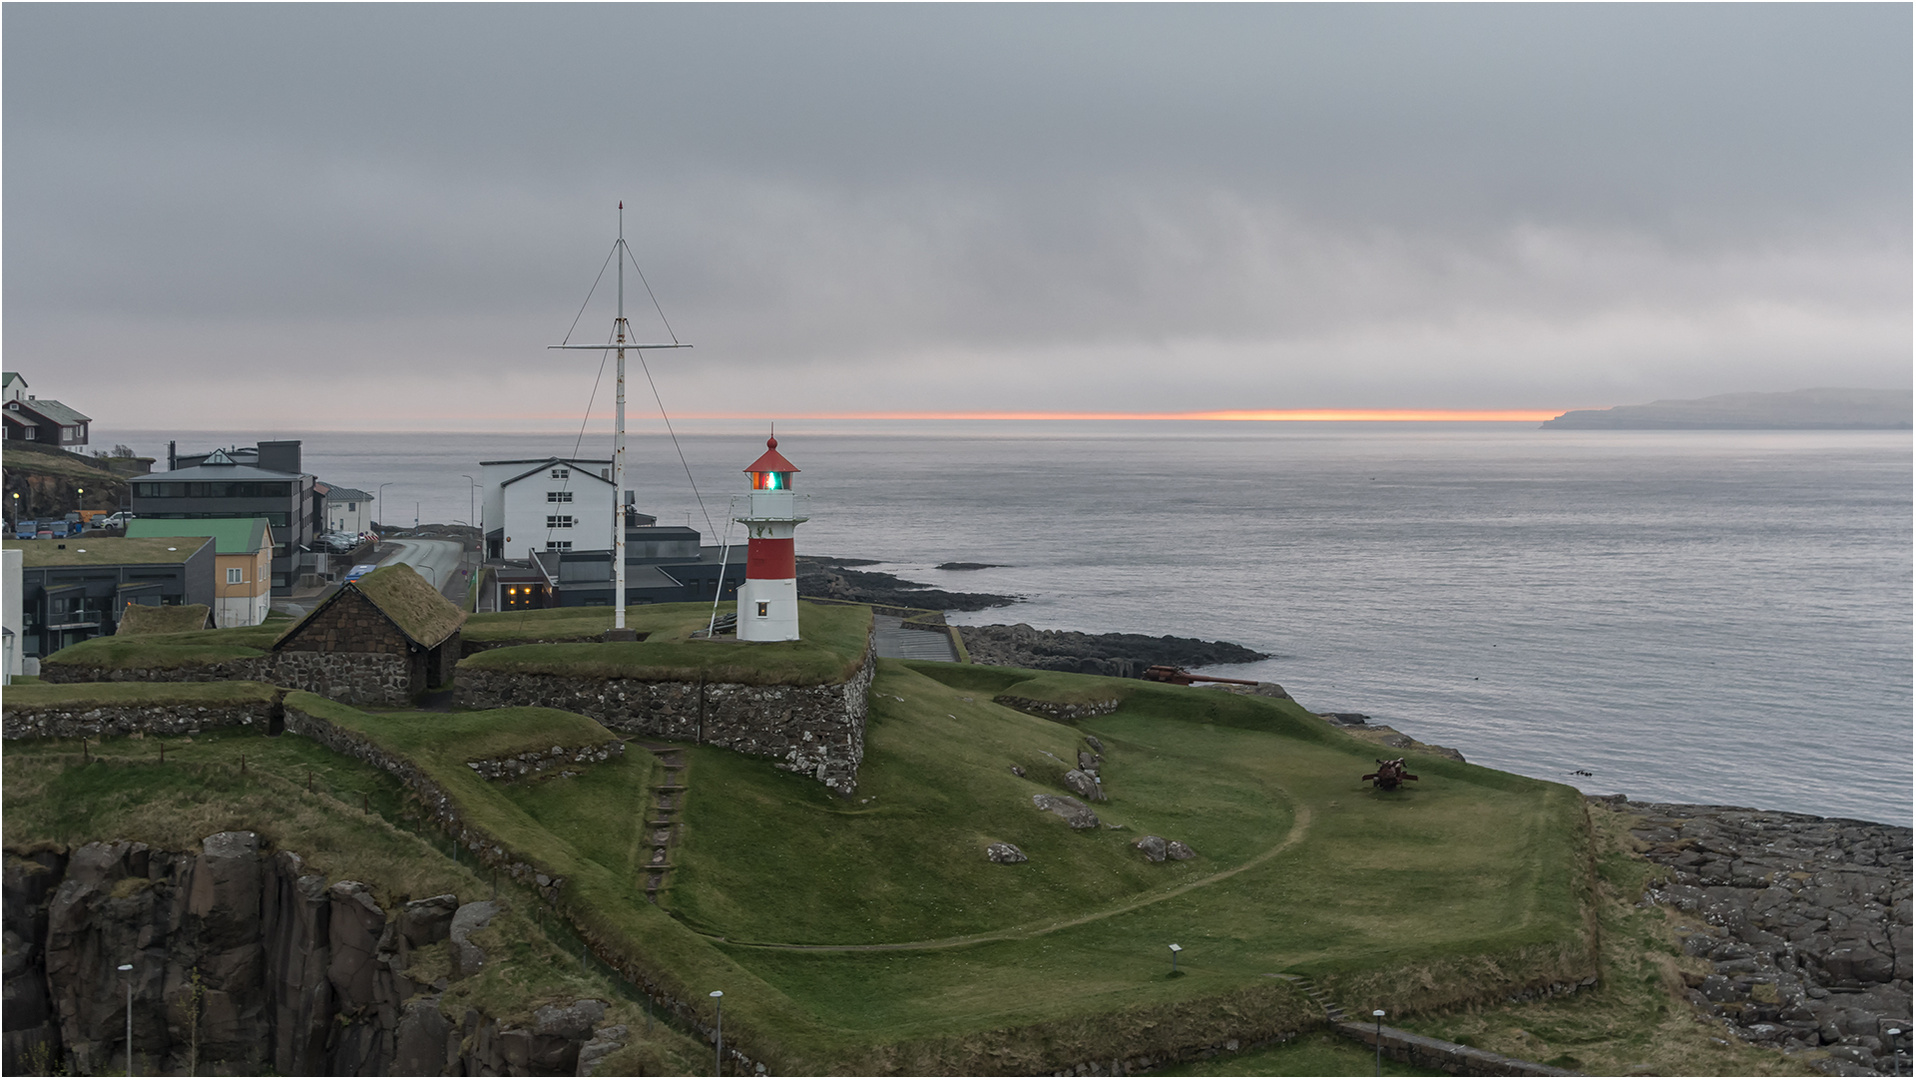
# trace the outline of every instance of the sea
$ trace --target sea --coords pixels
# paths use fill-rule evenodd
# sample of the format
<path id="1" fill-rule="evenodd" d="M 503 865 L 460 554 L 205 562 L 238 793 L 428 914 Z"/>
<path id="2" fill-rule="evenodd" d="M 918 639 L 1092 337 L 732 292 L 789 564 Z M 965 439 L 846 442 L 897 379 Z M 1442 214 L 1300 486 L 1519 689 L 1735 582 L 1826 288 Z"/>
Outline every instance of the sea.
<path id="1" fill-rule="evenodd" d="M 1363 713 L 1423 741 L 1454 747 L 1478 764 L 1633 799 L 1726 804 L 1909 825 L 1912 805 L 1912 440 L 1909 431 L 1558 431 L 1511 423 L 1275 423 L 1146 421 L 781 421 L 778 449 L 801 468 L 796 489 L 812 496 L 811 518 L 797 531 L 800 552 L 880 560 L 875 568 L 948 589 L 1018 595 L 1016 605 L 953 615 L 951 621 L 1228 639 L 1272 656 L 1210 673 L 1278 682 L 1309 709 Z M 379 492 L 383 523 L 473 521 L 480 461 L 570 454 L 609 458 L 611 434 L 598 426 L 586 433 L 95 432 L 96 447 L 121 442 L 162 458 L 169 438 L 185 453 L 268 438 L 302 438 L 306 470 L 329 482 Z M 630 487 L 647 513 L 723 538 L 726 506 L 767 436 L 761 421 L 681 421 L 670 435 L 655 420 L 630 436 Z M 986 570 L 936 570 L 945 562 L 992 563 Z"/>

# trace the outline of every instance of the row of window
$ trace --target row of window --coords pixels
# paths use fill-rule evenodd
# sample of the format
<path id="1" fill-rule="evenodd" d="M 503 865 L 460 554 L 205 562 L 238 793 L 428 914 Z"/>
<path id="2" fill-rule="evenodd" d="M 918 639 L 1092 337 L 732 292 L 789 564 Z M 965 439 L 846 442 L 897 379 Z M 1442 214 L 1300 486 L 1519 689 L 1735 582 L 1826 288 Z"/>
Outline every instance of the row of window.
<path id="1" fill-rule="evenodd" d="M 557 503 L 568 503 L 572 502 L 574 493 L 569 490 L 557 490 L 555 491 L 546 491 L 546 497 L 548 502 Z"/>
<path id="2" fill-rule="evenodd" d="M 138 482 L 133 485 L 135 496 L 155 498 L 185 497 L 190 498 L 248 498 L 291 497 L 291 483 L 256 482 L 223 482 Z"/>
<path id="3" fill-rule="evenodd" d="M 570 515 L 549 515 L 546 519 L 546 528 L 551 529 L 568 529 L 573 527 L 575 518 Z"/>

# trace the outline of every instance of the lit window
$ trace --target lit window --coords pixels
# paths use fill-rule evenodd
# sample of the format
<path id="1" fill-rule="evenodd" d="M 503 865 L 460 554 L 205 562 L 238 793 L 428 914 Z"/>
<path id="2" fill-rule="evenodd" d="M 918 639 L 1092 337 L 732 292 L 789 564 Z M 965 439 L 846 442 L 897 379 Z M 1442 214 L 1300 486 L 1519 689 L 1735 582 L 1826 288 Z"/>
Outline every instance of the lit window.
<path id="1" fill-rule="evenodd" d="M 568 529 L 573 527 L 574 517 L 570 515 L 548 515 L 547 519 L 547 529 Z"/>
<path id="2" fill-rule="evenodd" d="M 759 601 L 757 604 L 757 616 L 761 618 L 768 617 L 769 613 L 769 601 Z"/>
<path id="3" fill-rule="evenodd" d="M 228 568 L 226 572 L 228 584 L 244 584 L 244 572 L 242 568 Z"/>

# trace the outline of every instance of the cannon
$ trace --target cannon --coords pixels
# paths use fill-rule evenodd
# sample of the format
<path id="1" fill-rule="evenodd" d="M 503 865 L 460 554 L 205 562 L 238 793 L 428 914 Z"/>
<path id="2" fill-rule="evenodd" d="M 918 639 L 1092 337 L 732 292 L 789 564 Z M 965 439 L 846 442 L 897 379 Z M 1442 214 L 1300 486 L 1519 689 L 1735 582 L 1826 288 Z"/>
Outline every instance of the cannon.
<path id="1" fill-rule="evenodd" d="M 1379 767 L 1375 772 L 1363 775 L 1362 779 L 1372 781 L 1377 788 L 1387 791 L 1394 790 L 1404 782 L 1419 780 L 1418 776 L 1406 772 L 1405 759 L 1399 758 L 1390 760 L 1376 759 Z"/>
<path id="2" fill-rule="evenodd" d="M 1142 678 L 1146 680 L 1189 686 L 1196 682 L 1222 683 L 1255 686 L 1260 684 L 1255 680 L 1248 680 L 1196 675 L 1178 667 L 1167 665 L 1151 665 L 1143 674 Z"/>

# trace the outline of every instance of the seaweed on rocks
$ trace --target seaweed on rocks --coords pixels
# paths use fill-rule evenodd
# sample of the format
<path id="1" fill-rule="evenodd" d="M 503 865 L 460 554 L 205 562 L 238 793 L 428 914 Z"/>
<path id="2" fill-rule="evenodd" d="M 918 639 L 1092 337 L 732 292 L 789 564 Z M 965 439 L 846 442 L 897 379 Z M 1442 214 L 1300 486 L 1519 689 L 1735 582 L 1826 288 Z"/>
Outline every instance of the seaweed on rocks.
<path id="1" fill-rule="evenodd" d="M 872 566 L 876 560 L 845 559 L 801 556 L 797 559 L 798 591 L 801 596 L 893 607 L 929 609 L 943 611 L 975 611 L 1017 603 L 1021 597 L 984 593 L 952 592 L 909 581 L 889 573 L 849 569 L 854 566 Z"/>
<path id="2" fill-rule="evenodd" d="M 1142 677 L 1144 670 L 1157 664 L 1188 668 L 1254 662 L 1271 656 L 1233 643 L 1180 637 L 1114 633 L 1092 634 L 1073 631 L 1037 630 L 1025 624 L 958 627 L 968 652 L 975 663 L 1123 677 Z"/>

